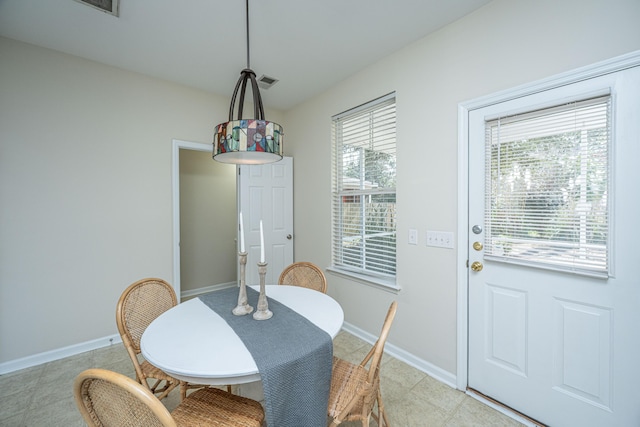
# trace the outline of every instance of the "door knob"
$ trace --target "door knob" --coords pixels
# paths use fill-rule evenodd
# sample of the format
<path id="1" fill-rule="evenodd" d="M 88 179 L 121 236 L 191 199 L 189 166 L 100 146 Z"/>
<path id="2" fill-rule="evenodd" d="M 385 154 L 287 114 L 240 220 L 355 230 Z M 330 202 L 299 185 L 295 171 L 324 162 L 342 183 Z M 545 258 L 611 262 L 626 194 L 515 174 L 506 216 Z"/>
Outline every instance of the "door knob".
<path id="1" fill-rule="evenodd" d="M 483 264 L 481 263 L 482 262 L 476 261 L 471 264 L 471 268 L 474 272 L 478 272 L 482 271 L 483 267 Z"/>
<path id="2" fill-rule="evenodd" d="M 289 240 L 293 239 L 292 238 L 292 235 L 290 234 L 289 234 L 285 237 Z"/>

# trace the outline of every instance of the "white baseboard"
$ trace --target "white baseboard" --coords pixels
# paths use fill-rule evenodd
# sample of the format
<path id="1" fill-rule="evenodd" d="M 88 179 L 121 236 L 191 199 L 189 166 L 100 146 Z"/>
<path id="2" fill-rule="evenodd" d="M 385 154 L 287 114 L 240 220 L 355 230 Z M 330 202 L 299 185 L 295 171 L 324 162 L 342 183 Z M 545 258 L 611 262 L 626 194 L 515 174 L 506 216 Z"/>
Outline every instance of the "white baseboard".
<path id="1" fill-rule="evenodd" d="M 57 360 L 114 344 L 122 342 L 120 336 L 116 334 L 37 354 L 6 362 L 0 363 L 0 375 Z M 385 350 L 388 354 L 450 386 L 456 389 L 456 376 L 392 344 L 386 343 Z M 216 290 L 237 286 L 236 282 L 230 282 L 187 291 L 181 293 L 181 298 L 190 298 Z M 345 322 L 342 329 L 371 344 L 375 343 L 378 337 L 367 332 L 355 326 Z"/>
<path id="2" fill-rule="evenodd" d="M 41 353 L 28 356 L 22 358 L 0 363 L 0 375 L 35 366 L 96 349 L 106 347 L 110 345 L 123 342 L 119 334 L 112 335 L 100 338 Z M 213 291 L 231 287 L 237 286 L 237 282 L 229 282 L 187 291 L 181 293 L 181 298 L 189 298 L 198 296 Z"/>
<path id="3" fill-rule="evenodd" d="M 191 298 L 214 291 L 232 287 L 238 286 L 236 282 L 226 282 L 228 283 L 223 283 L 200 288 L 181 292 L 180 294 L 181 300 L 187 298 Z"/>
<path id="4" fill-rule="evenodd" d="M 455 375 L 448 372 L 394 345 L 387 342 L 385 346 L 385 352 L 399 360 L 427 374 L 437 380 L 453 388 L 457 388 L 456 383 L 457 379 Z M 355 326 L 345 322 L 342 329 L 359 338 L 373 345 L 378 337 L 367 332 Z"/>
<path id="5" fill-rule="evenodd" d="M 37 354 L 32 355 L 6 362 L 0 363 L 0 375 L 35 366 L 100 348 L 106 347 L 110 345 L 123 342 L 119 334 L 112 335 L 100 338 Z"/>

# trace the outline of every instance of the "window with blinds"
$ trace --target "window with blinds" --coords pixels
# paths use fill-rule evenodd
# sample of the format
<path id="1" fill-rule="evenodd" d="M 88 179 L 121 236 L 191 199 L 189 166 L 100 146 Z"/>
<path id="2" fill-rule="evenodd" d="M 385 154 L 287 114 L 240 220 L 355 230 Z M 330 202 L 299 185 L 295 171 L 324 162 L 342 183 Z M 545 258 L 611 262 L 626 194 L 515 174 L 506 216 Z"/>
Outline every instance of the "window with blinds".
<path id="1" fill-rule="evenodd" d="M 610 199 L 609 166 L 611 138 L 611 112 L 609 95 L 502 118 L 486 121 L 486 144 L 485 257 L 492 260 L 518 263 L 599 277 L 607 277 L 609 270 L 609 213 Z"/>
<path id="2" fill-rule="evenodd" d="M 339 270 L 382 279 L 382 283 L 395 280 L 396 268 L 396 117 L 395 94 L 390 94 L 338 115 L 332 118 L 333 149 L 332 204 L 332 266 Z"/>

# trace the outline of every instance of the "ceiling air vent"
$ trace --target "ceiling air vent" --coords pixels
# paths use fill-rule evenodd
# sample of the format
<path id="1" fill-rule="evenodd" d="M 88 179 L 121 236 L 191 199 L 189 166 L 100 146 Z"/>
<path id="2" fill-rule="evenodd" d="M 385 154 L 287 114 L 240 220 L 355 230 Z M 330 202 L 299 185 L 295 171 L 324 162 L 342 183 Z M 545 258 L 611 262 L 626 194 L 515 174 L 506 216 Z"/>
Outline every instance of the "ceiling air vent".
<path id="1" fill-rule="evenodd" d="M 74 0 L 76 1 L 90 6 L 94 8 L 114 16 L 119 16 L 118 13 L 119 0 Z"/>
<path id="2" fill-rule="evenodd" d="M 268 89 L 280 80 L 265 75 L 261 75 L 257 80 L 258 85 L 259 87 L 264 89 Z"/>

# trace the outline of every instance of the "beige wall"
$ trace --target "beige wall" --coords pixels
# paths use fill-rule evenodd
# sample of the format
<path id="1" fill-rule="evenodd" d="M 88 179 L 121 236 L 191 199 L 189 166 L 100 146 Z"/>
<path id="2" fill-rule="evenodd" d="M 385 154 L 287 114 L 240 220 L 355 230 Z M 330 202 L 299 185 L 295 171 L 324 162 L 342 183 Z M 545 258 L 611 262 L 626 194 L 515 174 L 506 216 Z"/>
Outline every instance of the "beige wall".
<path id="1" fill-rule="evenodd" d="M 0 364 L 116 334 L 115 309 L 118 298 L 127 285 L 143 277 L 153 276 L 172 281 L 172 197 L 171 160 L 173 139 L 209 143 L 215 125 L 227 118 L 229 99 L 4 38 L 0 38 Z M 268 115 L 281 123 L 281 113 L 271 111 Z"/>
<path id="2" fill-rule="evenodd" d="M 171 139 L 209 143 L 214 125 L 227 116 L 228 99 L 17 42 L 0 38 L 0 363 L 115 334 L 114 308 L 123 287 L 144 276 L 172 277 Z M 456 252 L 423 246 L 426 229 L 456 231 L 457 165 L 457 105 L 461 102 L 635 50 L 640 49 L 640 3 L 636 0 L 496 0 L 482 9 L 371 66 L 315 98 L 285 113 L 267 112 L 268 118 L 282 124 L 286 132 L 285 154 L 295 157 L 294 180 L 295 259 L 330 265 L 330 116 L 389 92 L 396 91 L 398 111 L 398 280 L 403 290 L 396 295 L 328 274 L 329 292 L 345 307 L 346 321 L 376 335 L 390 300 L 399 300 L 399 311 L 389 341 L 433 366 L 454 374 L 456 370 Z M 420 246 L 409 246 L 406 242 L 408 228 L 420 229 Z"/>
<path id="3" fill-rule="evenodd" d="M 330 266 L 330 116 L 392 91 L 397 93 L 398 284 L 403 288 L 397 295 L 328 274 L 328 292 L 338 299 L 345 310 L 346 321 L 373 334 L 377 334 L 388 304 L 395 298 L 399 303 L 398 313 L 389 341 L 430 364 L 452 374 L 456 374 L 456 251 L 425 247 L 425 230 L 457 231 L 457 109 L 458 103 L 640 49 L 640 3 L 636 0 L 519 0 L 496 0 L 485 7 L 371 66 L 315 98 L 286 113 L 287 152 L 296 159 L 294 203 L 296 239 L 295 258 L 313 261 L 323 266 Z M 407 245 L 408 228 L 419 229 L 419 246 Z"/>
<path id="4" fill-rule="evenodd" d="M 205 287 L 236 281 L 237 272 L 236 237 L 236 166 L 213 161 L 210 152 L 180 149 L 180 219 L 181 291 L 190 291 Z"/>

